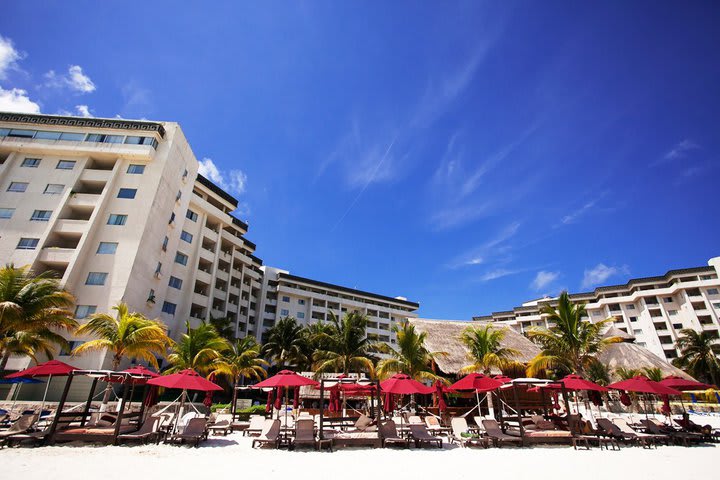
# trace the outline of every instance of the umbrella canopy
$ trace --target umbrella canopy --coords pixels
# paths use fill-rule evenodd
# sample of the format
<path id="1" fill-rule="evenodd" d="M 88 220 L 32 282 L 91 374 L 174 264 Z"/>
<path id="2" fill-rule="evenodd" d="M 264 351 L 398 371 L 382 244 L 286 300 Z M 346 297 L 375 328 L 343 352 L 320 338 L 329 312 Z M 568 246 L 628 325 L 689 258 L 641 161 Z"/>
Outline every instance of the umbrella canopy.
<path id="1" fill-rule="evenodd" d="M 392 412 L 395 408 L 394 395 L 390 393 L 386 392 L 385 395 L 383 404 L 383 408 L 386 413 L 388 413 Z"/>
<path id="2" fill-rule="evenodd" d="M 509 377 L 504 375 L 496 375 L 492 377 L 493 379 L 498 381 L 504 384 L 508 383 L 512 381 L 512 378 Z"/>
<path id="3" fill-rule="evenodd" d="M 713 387 L 713 386 L 703 383 L 692 380 L 688 380 L 681 377 L 675 376 L 669 376 L 659 382 L 661 385 L 677 390 L 681 391 L 692 390 L 705 390 Z"/>
<path id="4" fill-rule="evenodd" d="M 274 391 L 272 389 L 268 391 L 268 394 L 267 401 L 265 410 L 267 414 L 268 413 L 272 412 L 273 407 Z"/>
<path id="5" fill-rule="evenodd" d="M 619 390 L 641 393 L 646 393 L 660 395 L 681 395 L 681 392 L 672 388 L 663 385 L 658 382 L 651 381 L 646 376 L 637 376 L 633 378 L 608 385 L 608 388 Z"/>
<path id="6" fill-rule="evenodd" d="M 137 365 L 130 368 L 123 370 L 122 373 L 126 373 L 135 376 L 143 376 L 151 378 L 156 378 L 161 375 L 141 365 Z"/>
<path id="7" fill-rule="evenodd" d="M 50 376 L 65 376 L 70 374 L 71 372 L 79 369 L 58 360 L 52 360 L 21 371 L 8 375 L 4 378 L 9 379 L 23 377 Z"/>
<path id="8" fill-rule="evenodd" d="M 428 387 L 404 374 L 395 374 L 390 378 L 380 383 L 380 385 L 383 392 L 388 393 L 404 395 L 411 394 L 429 394 L 434 392 L 434 387 Z"/>
<path id="9" fill-rule="evenodd" d="M 584 379 L 578 375 L 568 375 L 561 380 L 560 381 L 565 387 L 568 390 L 580 390 L 591 391 L 606 392 L 610 390 L 605 387 L 590 381 Z"/>
<path id="10" fill-rule="evenodd" d="M 489 377 L 479 373 L 470 373 L 450 386 L 451 389 L 456 390 L 470 390 L 480 392 L 492 391 L 504 384 L 498 380 Z"/>
<path id="11" fill-rule="evenodd" d="M 448 409 L 443 395 L 443 384 L 440 380 L 436 380 L 435 385 L 437 404 L 438 409 L 441 413 Z"/>
<path id="12" fill-rule="evenodd" d="M 282 399 L 283 391 L 282 387 L 277 386 L 276 391 L 274 407 L 276 410 L 280 410 L 282 406 Z"/>
<path id="13" fill-rule="evenodd" d="M 202 377 L 195 371 L 191 369 L 187 369 L 180 372 L 151 379 L 146 383 L 149 385 L 154 385 L 167 388 L 171 388 L 187 390 L 208 391 L 221 391 L 222 387 Z"/>
<path id="14" fill-rule="evenodd" d="M 293 387 L 310 385 L 311 386 L 319 386 L 318 382 L 312 379 L 303 376 L 288 370 L 282 370 L 275 375 L 254 385 L 255 388 L 282 387 Z"/>

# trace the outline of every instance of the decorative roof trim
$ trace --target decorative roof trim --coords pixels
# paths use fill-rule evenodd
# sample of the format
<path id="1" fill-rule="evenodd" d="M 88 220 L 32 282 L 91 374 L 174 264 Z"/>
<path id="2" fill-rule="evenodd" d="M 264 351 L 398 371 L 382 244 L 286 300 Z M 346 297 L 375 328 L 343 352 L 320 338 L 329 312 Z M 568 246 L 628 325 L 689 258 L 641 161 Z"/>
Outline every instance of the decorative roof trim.
<path id="1" fill-rule="evenodd" d="M 67 126 L 72 127 L 97 128 L 129 130 L 157 133 L 163 138 L 165 137 L 165 130 L 162 124 L 157 122 L 117 119 L 89 118 L 82 117 L 32 114 L 8 112 L 0 112 L 0 121 L 5 122 L 20 123 L 34 125 Z"/>
<path id="2" fill-rule="evenodd" d="M 224 190 L 220 187 L 205 177 L 198 173 L 197 178 L 198 183 L 206 187 L 226 201 L 233 205 L 236 208 L 238 204 L 238 200 Z"/>

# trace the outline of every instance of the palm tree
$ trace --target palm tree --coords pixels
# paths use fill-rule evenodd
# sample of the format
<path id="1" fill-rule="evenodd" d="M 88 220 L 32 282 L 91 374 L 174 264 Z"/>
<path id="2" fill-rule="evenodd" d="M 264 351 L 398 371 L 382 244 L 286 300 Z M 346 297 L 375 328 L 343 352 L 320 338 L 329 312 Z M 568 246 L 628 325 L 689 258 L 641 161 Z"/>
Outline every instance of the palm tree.
<path id="1" fill-rule="evenodd" d="M 208 375 L 214 367 L 216 361 L 231 349 L 231 344 L 225 339 L 220 336 L 212 325 L 204 321 L 196 328 L 192 328 L 188 320 L 186 324 L 186 332 L 174 347 L 173 352 L 167 357 L 172 366 L 166 371 L 175 372 L 187 369 L 192 369 L 203 375 Z"/>
<path id="2" fill-rule="evenodd" d="M 158 367 L 156 356 L 164 357 L 172 342 L 167 335 L 167 327 L 161 322 L 157 320 L 151 320 L 139 313 L 129 311 L 127 304 L 121 303 L 111 308 L 117 312 L 116 316 L 104 313 L 91 315 L 86 323 L 79 327 L 77 331 L 77 335 L 86 335 L 98 337 L 80 345 L 73 350 L 72 355 L 80 355 L 89 351 L 106 350 L 112 353 L 111 370 L 115 371 L 119 368 L 121 361 L 126 357 L 145 361 L 156 368 Z M 102 403 L 107 405 L 112 389 L 112 385 L 108 383 Z"/>
<path id="3" fill-rule="evenodd" d="M 340 320 L 333 312 L 330 312 L 330 325 L 327 333 L 321 333 L 318 337 L 319 341 L 326 342 L 326 349 L 317 351 L 313 356 L 315 363 L 315 370 L 317 374 L 325 372 L 341 372 L 346 375 L 351 371 L 368 372 L 371 376 L 375 373 L 373 361 L 370 357 L 371 352 L 378 349 L 379 345 L 367 338 L 366 332 L 367 326 L 367 317 L 359 312 L 346 313 Z"/>
<path id="4" fill-rule="evenodd" d="M 626 368 L 622 367 L 619 367 L 614 370 L 614 374 L 621 380 L 628 380 L 640 375 L 643 373 L 641 369 Z"/>
<path id="5" fill-rule="evenodd" d="M 595 361 L 590 363 L 586 369 L 586 373 L 587 379 L 591 381 L 600 385 L 607 386 L 610 382 L 610 371 L 607 365 L 599 361 Z"/>
<path id="6" fill-rule="evenodd" d="M 448 352 L 431 352 L 425 347 L 426 332 L 418 333 L 413 325 L 405 321 L 392 327 L 396 335 L 397 343 L 397 349 L 390 348 L 385 351 L 391 356 L 379 361 L 377 367 L 377 373 L 380 378 L 388 377 L 396 373 L 404 373 L 417 380 L 445 380 L 434 373 L 433 368 L 436 357 L 441 356 L 446 356 Z"/>
<path id="7" fill-rule="evenodd" d="M 329 322 L 319 321 L 306 325 L 302 330 L 301 355 L 302 361 L 298 366 L 303 369 L 308 370 L 312 370 L 312 360 L 313 356 L 316 351 L 327 350 L 329 347 L 328 337 L 331 332 L 332 326 Z"/>
<path id="8" fill-rule="evenodd" d="M 72 331 L 78 326 L 73 316 L 74 297 L 60 287 L 59 282 L 48 272 L 34 276 L 27 267 L 17 268 L 10 264 L 0 270 L 0 371 L 4 370 L 11 354 L 29 356 L 37 363 L 36 355 L 40 352 L 52 360 L 56 347 L 67 347 L 68 342 L 58 331 Z"/>
<path id="9" fill-rule="evenodd" d="M 232 410 L 234 415 L 237 398 L 237 392 L 236 387 L 240 382 L 242 377 L 248 377 L 260 380 L 266 377 L 267 373 L 264 367 L 269 366 L 269 363 L 260 357 L 260 347 L 253 337 L 249 336 L 241 339 L 237 339 L 223 355 L 214 361 L 212 373 L 216 375 L 223 375 L 230 379 L 233 388 L 232 401 Z"/>
<path id="10" fill-rule="evenodd" d="M 659 382 L 663 379 L 664 375 L 661 369 L 656 367 L 646 367 L 642 369 L 643 374 L 651 381 Z"/>
<path id="11" fill-rule="evenodd" d="M 290 364 L 295 365 L 302 364 L 305 359 L 303 352 L 303 326 L 298 324 L 294 317 L 287 316 L 282 318 L 272 327 L 267 332 L 267 339 L 262 348 L 262 352 L 275 362 L 280 369 Z"/>
<path id="12" fill-rule="evenodd" d="M 211 315 L 209 321 L 209 322 L 216 330 L 219 335 L 227 340 L 232 342 L 235 337 L 235 330 L 232 319 L 228 316 L 218 317 L 216 318 Z"/>
<path id="13" fill-rule="evenodd" d="M 584 318 L 588 316 L 583 303 L 574 304 L 570 300 L 567 292 L 562 292 L 558 300 L 557 310 L 549 305 L 543 306 L 542 313 L 547 315 L 547 321 L 553 325 L 548 328 L 540 327 L 531 327 L 527 333 L 528 337 L 541 346 L 542 352 L 532 359 L 529 365 L 528 374 L 532 375 L 544 369 L 559 368 L 583 376 L 587 367 L 595 360 L 595 355 L 601 351 L 607 344 L 619 342 L 621 338 L 617 337 L 603 338 L 603 332 L 612 319 L 607 319 L 594 323 Z"/>
<path id="14" fill-rule="evenodd" d="M 707 381 L 717 386 L 720 379 L 720 361 L 717 356 L 720 352 L 720 340 L 712 335 L 710 331 L 704 331 L 700 332 L 690 329 L 682 329 L 676 343 L 677 346 L 680 350 L 680 356 L 672 362 L 680 368 L 684 369 L 694 377 L 707 382 Z"/>
<path id="15" fill-rule="evenodd" d="M 459 373 L 465 373 L 478 372 L 489 375 L 493 368 L 501 369 L 510 363 L 512 357 L 520 354 L 516 349 L 502 347 L 502 341 L 505 335 L 504 331 L 493 327 L 489 325 L 478 327 L 469 327 L 462 332 L 460 340 L 468 349 L 467 357 L 472 363 L 461 369 Z"/>

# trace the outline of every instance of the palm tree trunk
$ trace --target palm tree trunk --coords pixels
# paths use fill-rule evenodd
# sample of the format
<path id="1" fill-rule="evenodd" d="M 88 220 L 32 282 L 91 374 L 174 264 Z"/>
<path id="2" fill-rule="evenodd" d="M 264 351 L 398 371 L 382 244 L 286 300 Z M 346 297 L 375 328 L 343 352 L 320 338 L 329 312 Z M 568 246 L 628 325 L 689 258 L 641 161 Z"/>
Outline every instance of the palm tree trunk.
<path id="1" fill-rule="evenodd" d="M 239 381 L 239 376 L 236 376 L 233 381 L 232 386 L 233 390 L 231 406 L 232 421 L 234 421 L 235 420 L 237 399 L 237 388 L 236 388 Z"/>

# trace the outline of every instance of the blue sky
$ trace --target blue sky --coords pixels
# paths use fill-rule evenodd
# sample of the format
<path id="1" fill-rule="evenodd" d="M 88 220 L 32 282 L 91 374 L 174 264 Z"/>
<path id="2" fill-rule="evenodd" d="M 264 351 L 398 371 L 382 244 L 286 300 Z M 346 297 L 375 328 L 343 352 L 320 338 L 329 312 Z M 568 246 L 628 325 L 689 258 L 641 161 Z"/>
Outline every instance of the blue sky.
<path id="1" fill-rule="evenodd" d="M 0 108 L 179 121 L 206 173 L 232 190 L 242 203 L 238 215 L 250 221 L 250 234 L 266 264 L 288 269 L 295 274 L 421 302 L 423 317 L 462 319 L 512 307 L 523 301 L 565 289 L 575 292 L 683 267 L 704 265 L 710 257 L 720 255 L 717 221 L 720 133 L 720 5 L 716 2 L 270 2 L 182 7 L 176 2 L 140 2 L 6 3 L 0 22 Z"/>

